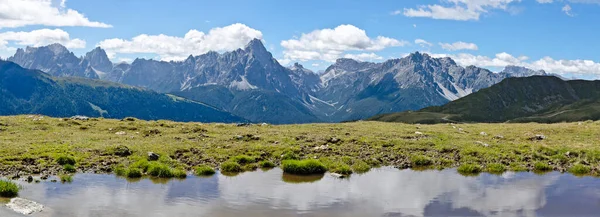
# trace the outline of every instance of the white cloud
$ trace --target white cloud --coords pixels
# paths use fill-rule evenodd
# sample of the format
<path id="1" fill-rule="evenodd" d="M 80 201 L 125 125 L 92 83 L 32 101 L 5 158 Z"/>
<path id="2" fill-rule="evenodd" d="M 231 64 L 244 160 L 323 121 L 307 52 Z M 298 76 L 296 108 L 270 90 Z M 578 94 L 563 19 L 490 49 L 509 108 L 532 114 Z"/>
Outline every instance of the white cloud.
<path id="1" fill-rule="evenodd" d="M 600 63 L 589 60 L 583 60 L 579 59 L 573 60 L 559 60 L 548 57 L 544 57 L 538 60 L 532 61 L 526 61 L 530 58 L 526 56 L 520 56 L 516 57 L 510 54 L 503 52 L 504 53 L 499 53 L 492 57 L 462 53 L 458 54 L 431 54 L 435 57 L 449 57 L 455 60 L 459 64 L 464 66 L 473 65 L 481 67 L 504 67 L 508 65 L 513 65 L 522 66 L 537 70 L 544 70 L 550 73 L 555 73 L 563 75 L 567 74 L 574 75 L 592 75 L 597 77 L 600 76 Z"/>
<path id="2" fill-rule="evenodd" d="M 54 43 L 59 43 L 63 45 L 68 48 L 85 48 L 86 44 L 84 40 L 76 38 L 71 40 L 69 33 L 66 32 L 60 29 L 40 29 L 27 32 L 12 32 L 14 31 L 4 32 L 0 33 L 0 50 L 6 52 L 11 52 L 17 49 L 8 45 L 11 43 L 22 46 L 32 46 L 36 47 L 43 46 Z"/>
<path id="3" fill-rule="evenodd" d="M 333 29 L 324 29 L 316 30 L 303 35 L 299 38 L 282 41 L 281 45 L 284 49 L 284 57 L 287 59 L 304 61 L 311 60 L 323 60 L 332 62 L 348 51 L 378 51 L 390 47 L 395 47 L 407 45 L 408 42 L 381 36 L 371 38 L 366 34 L 365 30 L 360 29 L 352 25 L 341 25 Z"/>
<path id="4" fill-rule="evenodd" d="M 472 43 L 468 43 L 460 41 L 449 44 L 451 43 L 440 43 L 440 46 L 445 50 L 453 51 L 460 50 L 478 50 L 478 46 L 476 44 Z"/>
<path id="5" fill-rule="evenodd" d="M 445 0 L 441 2 L 447 2 L 449 6 L 443 6 L 438 4 L 426 5 L 421 5 L 416 8 L 405 8 L 401 11 L 395 11 L 391 14 L 402 14 L 408 17 L 425 17 L 434 19 L 457 20 L 465 21 L 468 20 L 478 20 L 482 14 L 488 13 L 492 10 L 497 9 L 506 10 L 508 5 L 513 2 L 517 2 L 521 0 Z"/>
<path id="6" fill-rule="evenodd" d="M 138 53 L 155 54 L 159 55 L 162 60 L 182 60 L 186 58 L 190 55 L 198 55 L 203 54 L 209 51 L 231 51 L 243 47 L 251 40 L 255 38 L 262 39 L 263 36 L 261 32 L 257 30 L 240 23 L 236 23 L 228 26 L 211 29 L 207 34 L 194 29 L 191 30 L 182 37 L 163 35 L 165 34 L 155 35 L 150 35 L 144 34 L 134 37 L 130 40 L 116 38 L 104 40 L 97 44 L 101 47 L 111 56 L 119 53 L 130 54 Z"/>
<path id="7" fill-rule="evenodd" d="M 567 15 L 572 17 L 576 15 L 572 13 L 572 9 L 570 5 L 566 4 L 562 9 L 563 12 Z"/>
<path id="8" fill-rule="evenodd" d="M 553 3 L 553 0 L 536 0 L 538 3 L 543 4 Z"/>
<path id="9" fill-rule="evenodd" d="M 91 21 L 82 14 L 75 10 L 66 8 L 66 1 L 62 0 L 58 5 L 54 5 L 52 0 L 0 0 L 0 28 L 12 28 L 33 25 L 56 26 L 77 26 L 98 27 L 107 28 L 112 26 L 104 23 Z"/>
<path id="10" fill-rule="evenodd" d="M 374 53 L 361 53 L 359 54 L 346 54 L 345 53 L 344 58 L 348 58 L 362 61 L 366 61 L 381 60 L 384 58 Z"/>
<path id="11" fill-rule="evenodd" d="M 432 47 L 433 45 L 433 44 L 425 40 L 421 39 L 416 39 L 414 42 L 415 44 L 420 45 L 420 46 L 425 48 L 426 47 Z"/>
<path id="12" fill-rule="evenodd" d="M 312 63 L 314 64 L 310 64 L 312 65 L 310 66 L 317 67 L 321 64 L 316 63 Z"/>

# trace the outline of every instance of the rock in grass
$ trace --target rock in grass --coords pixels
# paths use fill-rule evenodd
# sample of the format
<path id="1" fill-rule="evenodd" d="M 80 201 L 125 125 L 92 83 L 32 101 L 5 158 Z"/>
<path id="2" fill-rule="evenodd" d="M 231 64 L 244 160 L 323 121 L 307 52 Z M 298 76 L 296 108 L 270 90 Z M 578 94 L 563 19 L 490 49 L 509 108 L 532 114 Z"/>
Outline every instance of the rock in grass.
<path id="1" fill-rule="evenodd" d="M 77 120 L 86 121 L 90 119 L 89 117 L 80 115 L 75 115 L 77 116 L 72 116 L 71 119 L 73 120 Z"/>
<path id="2" fill-rule="evenodd" d="M 332 176 L 336 178 L 341 178 L 339 179 L 343 178 L 346 178 L 346 175 L 341 174 L 337 173 L 331 173 Z"/>
<path id="3" fill-rule="evenodd" d="M 492 138 L 497 139 L 499 140 L 504 139 L 504 136 L 500 135 L 497 135 Z"/>
<path id="4" fill-rule="evenodd" d="M 43 211 L 44 207 L 43 205 L 33 201 L 21 198 L 14 198 L 10 200 L 10 201 L 6 206 L 10 209 L 18 213 L 24 214 L 25 215 L 29 215 L 34 213 Z"/>
<path id="5" fill-rule="evenodd" d="M 120 145 L 116 147 L 114 151 L 114 155 L 122 157 L 126 157 L 131 155 L 132 153 L 130 149 L 126 146 L 122 145 Z"/>
<path id="6" fill-rule="evenodd" d="M 485 132 L 480 132 L 480 135 L 482 136 L 486 136 L 489 135 Z"/>
<path id="7" fill-rule="evenodd" d="M 126 135 L 127 133 L 123 131 L 118 131 L 120 132 L 116 132 L 115 135 Z"/>
<path id="8" fill-rule="evenodd" d="M 155 161 L 159 159 L 160 157 L 161 156 L 153 152 L 148 152 L 148 160 L 151 161 Z"/>
<path id="9" fill-rule="evenodd" d="M 529 140 L 534 141 L 540 141 L 546 139 L 546 136 L 542 135 L 543 134 L 539 134 L 537 135 L 536 135 L 532 137 L 529 138 Z"/>
<path id="10" fill-rule="evenodd" d="M 489 147 L 489 144 L 479 141 L 477 141 L 474 143 L 485 147 Z"/>

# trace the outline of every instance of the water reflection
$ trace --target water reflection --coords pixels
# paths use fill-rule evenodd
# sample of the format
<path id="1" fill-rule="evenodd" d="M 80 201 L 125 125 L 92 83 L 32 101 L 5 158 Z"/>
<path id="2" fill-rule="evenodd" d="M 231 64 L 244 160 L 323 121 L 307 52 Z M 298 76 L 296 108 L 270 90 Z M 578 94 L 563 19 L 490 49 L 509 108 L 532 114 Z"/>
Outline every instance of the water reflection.
<path id="1" fill-rule="evenodd" d="M 280 169 L 239 174 L 233 177 L 218 175 L 207 178 L 191 177 L 184 180 L 172 180 L 163 184 L 155 184 L 150 180 L 145 179 L 134 182 L 108 175 L 78 174 L 71 184 L 50 183 L 32 184 L 25 183 L 21 196 L 41 203 L 48 207 L 44 212 L 33 216 L 246 216 L 523 216 L 595 216 L 600 210 L 600 179 L 588 177 L 579 178 L 564 174 L 550 173 L 542 176 L 529 173 L 507 173 L 502 176 L 485 174 L 475 177 L 462 176 L 451 170 L 437 171 L 417 171 L 382 168 L 360 175 L 354 175 L 347 179 L 338 179 L 328 175 L 314 177 L 300 177 L 283 174 Z M 2 207 L 0 211 L 0 216 L 18 216 Z"/>

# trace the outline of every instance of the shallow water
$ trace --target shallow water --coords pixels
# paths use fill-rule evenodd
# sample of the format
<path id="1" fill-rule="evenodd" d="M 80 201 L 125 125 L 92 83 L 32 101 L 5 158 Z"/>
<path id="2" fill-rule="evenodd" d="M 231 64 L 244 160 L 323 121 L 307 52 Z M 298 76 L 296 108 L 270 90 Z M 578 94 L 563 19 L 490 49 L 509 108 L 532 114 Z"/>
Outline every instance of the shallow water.
<path id="1" fill-rule="evenodd" d="M 600 216 L 600 179 L 591 177 L 578 178 L 568 174 L 550 173 L 543 175 L 528 173 L 506 173 L 502 176 L 483 174 L 476 177 L 467 177 L 457 174 L 455 170 L 426 171 L 399 170 L 392 168 L 381 168 L 362 175 L 354 175 L 347 179 L 338 179 L 328 175 L 323 176 L 299 177 L 284 175 L 280 169 L 243 173 L 233 177 L 218 174 L 209 178 L 189 177 L 184 180 L 152 180 L 146 179 L 129 181 L 112 175 L 78 174 L 70 184 L 46 182 L 35 184 L 22 183 L 24 188 L 19 196 L 46 205 L 45 211 L 32 216 L 80 217 L 90 216 L 221 216 L 225 217 L 294 216 L 481 216 Z M 0 216 L 20 216 L 2 206 L 0 210 Z"/>

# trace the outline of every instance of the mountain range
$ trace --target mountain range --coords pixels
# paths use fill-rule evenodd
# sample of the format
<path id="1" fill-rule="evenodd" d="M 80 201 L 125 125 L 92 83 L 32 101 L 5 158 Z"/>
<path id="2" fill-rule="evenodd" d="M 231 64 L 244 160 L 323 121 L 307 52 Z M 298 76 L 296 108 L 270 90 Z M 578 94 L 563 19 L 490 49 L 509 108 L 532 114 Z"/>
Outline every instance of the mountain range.
<path id="1" fill-rule="evenodd" d="M 112 63 L 102 48 L 96 48 L 82 57 L 77 57 L 60 44 L 53 44 L 45 47 L 18 49 L 15 55 L 7 59 L 26 68 L 41 70 L 53 76 L 62 77 L 80 77 L 96 79 L 149 89 L 161 93 L 167 93 L 210 105 L 253 122 L 266 122 L 279 124 L 317 122 L 336 122 L 368 118 L 378 114 L 420 109 L 425 107 L 442 105 L 488 87 L 510 77 L 521 77 L 535 75 L 546 75 L 545 71 L 536 71 L 521 67 L 510 66 L 498 73 L 474 66 L 462 67 L 450 58 L 434 58 L 426 54 L 415 52 L 403 58 L 393 59 L 380 63 L 363 62 L 351 59 L 339 59 L 320 74 L 315 73 L 296 63 L 289 67 L 282 66 L 266 49 L 260 40 L 254 39 L 243 48 L 224 53 L 210 52 L 197 56 L 190 56 L 184 61 L 162 61 L 143 59 L 136 59 L 131 63 Z"/>
<path id="2" fill-rule="evenodd" d="M 65 117 L 80 115 L 95 117 L 115 118 L 134 117 L 149 120 L 167 119 L 177 121 L 224 122 L 242 122 L 244 119 L 205 104 L 170 95 L 160 94 L 153 91 L 105 81 L 75 77 L 55 77 L 38 70 L 25 69 L 15 63 L 6 61 L 0 61 L 0 110 L 0 114 L 5 115 L 32 114 L 40 114 L 52 116 Z"/>
<path id="3" fill-rule="evenodd" d="M 594 81 L 574 80 L 566 81 L 553 76 L 534 76 L 523 78 L 508 78 L 497 84 L 442 106 L 434 106 L 415 111 L 378 115 L 369 120 L 396 122 L 417 123 L 471 122 L 539 122 L 546 123 L 579 121 L 600 119 L 600 81 Z"/>

